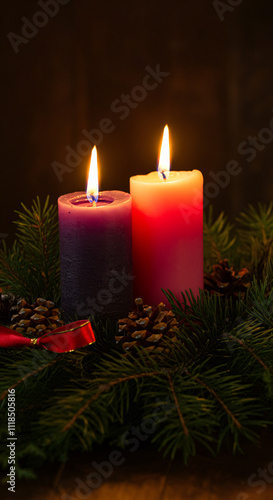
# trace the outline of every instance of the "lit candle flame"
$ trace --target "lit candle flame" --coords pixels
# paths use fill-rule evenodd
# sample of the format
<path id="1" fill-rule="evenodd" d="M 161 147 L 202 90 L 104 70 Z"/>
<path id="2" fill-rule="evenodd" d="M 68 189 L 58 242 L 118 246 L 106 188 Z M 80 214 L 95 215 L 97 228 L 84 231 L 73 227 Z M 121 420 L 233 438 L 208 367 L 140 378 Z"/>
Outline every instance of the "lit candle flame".
<path id="1" fill-rule="evenodd" d="M 158 174 L 160 178 L 165 180 L 168 179 L 169 175 L 170 167 L 170 148 L 169 133 L 169 129 L 167 124 L 164 129 L 162 142 L 159 160 L 158 165 Z"/>
<path id="2" fill-rule="evenodd" d="M 92 150 L 91 155 L 89 174 L 86 192 L 87 197 L 90 203 L 94 203 L 92 204 L 95 205 L 98 199 L 99 194 L 98 175 L 98 170 L 97 149 L 95 145 Z"/>

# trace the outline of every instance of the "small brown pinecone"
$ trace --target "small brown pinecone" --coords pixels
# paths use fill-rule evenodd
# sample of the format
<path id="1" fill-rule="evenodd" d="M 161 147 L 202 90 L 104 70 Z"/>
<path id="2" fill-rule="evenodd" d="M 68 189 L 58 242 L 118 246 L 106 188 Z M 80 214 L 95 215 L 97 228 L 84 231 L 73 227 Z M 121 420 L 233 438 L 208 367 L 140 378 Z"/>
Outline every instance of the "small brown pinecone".
<path id="1" fill-rule="evenodd" d="M 213 265 L 213 270 L 211 274 L 204 274 L 204 287 L 211 295 L 216 294 L 223 297 L 236 299 L 240 296 L 243 300 L 244 299 L 246 292 L 250 285 L 250 275 L 249 271 L 245 268 L 243 268 L 239 271 L 235 271 L 233 267 L 230 267 L 227 259 L 219 261 L 218 265 Z"/>
<path id="2" fill-rule="evenodd" d="M 56 308 L 54 302 L 39 297 L 32 306 L 25 299 L 20 299 L 17 304 L 17 309 L 11 320 L 12 324 L 10 328 L 19 332 L 26 336 L 33 338 L 37 338 L 44 334 L 49 332 L 63 325 L 64 323 L 60 318 L 60 312 L 58 308 Z"/>
<path id="3" fill-rule="evenodd" d="M 4 324 L 8 324 L 11 322 L 11 318 L 14 313 L 14 309 L 13 309 L 16 304 L 18 300 L 18 296 L 16 299 L 16 296 L 10 293 L 0 293 L 0 323 Z"/>
<path id="4" fill-rule="evenodd" d="M 135 309 L 129 313 L 128 317 L 118 320 L 119 334 L 116 338 L 117 344 L 123 348 L 126 353 L 131 353 L 136 355 L 138 347 L 143 347 L 147 353 L 155 355 L 163 352 L 167 354 L 170 351 L 166 340 L 177 341 L 178 323 L 172 311 L 168 309 L 162 302 L 155 308 L 143 304 L 143 300 L 139 298 L 135 300 Z"/>

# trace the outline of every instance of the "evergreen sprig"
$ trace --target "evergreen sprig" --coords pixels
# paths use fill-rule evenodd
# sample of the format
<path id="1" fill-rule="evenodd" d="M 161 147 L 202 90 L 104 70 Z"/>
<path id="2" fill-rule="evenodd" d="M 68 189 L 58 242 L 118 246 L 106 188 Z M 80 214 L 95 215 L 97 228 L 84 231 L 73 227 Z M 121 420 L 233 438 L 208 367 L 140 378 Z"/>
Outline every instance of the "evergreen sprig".
<path id="1" fill-rule="evenodd" d="M 15 222 L 17 228 L 16 239 L 10 251 L 3 240 L 3 248 L 0 251 L 0 287 L 28 300 L 33 301 L 40 296 L 46 297 L 58 303 L 60 295 L 60 277 L 59 254 L 59 245 L 57 207 L 49 202 L 48 196 L 43 207 L 38 196 L 29 210 L 24 204 L 22 204 L 23 212 L 16 211 L 18 218 Z"/>
<path id="2" fill-rule="evenodd" d="M 252 274 L 259 277 L 264 280 L 266 277 L 269 281 L 273 279 L 273 201 L 267 206 L 259 203 L 257 209 L 251 205 L 249 205 L 246 211 L 241 213 L 237 219 L 238 227 L 237 232 L 241 250 L 240 253 L 245 262 L 246 267 L 248 267 Z"/>
<path id="3" fill-rule="evenodd" d="M 195 453 L 198 443 L 216 455 L 224 445 L 234 450 L 242 450 L 245 440 L 257 442 L 262 429 L 272 425 L 273 395 L 273 326 L 271 320 L 272 290 L 268 296 L 267 288 L 256 281 L 245 302 L 221 301 L 219 297 L 209 295 L 202 290 L 197 298 L 188 293 L 182 296 L 182 307 L 169 291 L 167 295 L 179 320 L 180 330 L 177 342 L 166 341 L 169 349 L 168 355 L 163 353 L 155 358 L 148 356 L 144 349 L 139 348 L 139 358 L 122 355 L 114 344 L 99 356 L 96 344 L 72 353 L 58 354 L 27 349 L 14 352 L 0 349 L 0 400 L 2 394 L 2 412 L 5 416 L 8 385 L 15 387 L 21 450 L 25 458 L 25 450 L 31 444 L 36 444 L 46 458 L 65 460 L 73 450 L 90 450 L 96 445 L 105 442 L 126 447 L 130 446 L 135 429 L 141 429 L 152 424 L 151 441 L 165 454 L 174 456 L 179 449 L 183 452 L 185 463 Z M 112 326 L 108 323 L 103 327 L 99 325 L 101 338 L 109 339 Z M 6 431 L 6 417 L 0 427 L 3 436 Z M 155 408 L 157 417 L 152 421 Z"/>
<path id="4" fill-rule="evenodd" d="M 252 207 L 240 219 L 243 230 L 237 233 L 223 213 L 214 221 L 211 211 L 204 224 L 205 258 L 207 269 L 220 258 L 236 259 L 243 267 L 247 258 L 253 277 L 252 284 L 245 297 L 234 300 L 210 295 L 201 289 L 197 298 L 188 290 L 176 298 L 170 290 L 165 293 L 179 324 L 178 341 L 164 340 L 169 353 L 163 352 L 154 357 L 139 347 L 138 357 L 123 354 L 115 343 L 116 323 L 93 322 L 97 343 L 71 353 L 55 354 L 47 351 L 0 349 L 0 394 L 2 447 L 0 451 L 0 463 L 6 467 L 7 391 L 11 386 L 16 389 L 17 433 L 17 465 L 20 476 L 31 477 L 31 470 L 47 459 L 65 461 L 73 450 L 84 451 L 106 442 L 114 446 L 130 447 L 139 445 L 139 430 L 164 454 L 173 457 L 180 449 L 186 463 L 201 445 L 215 455 L 224 447 L 234 451 L 243 450 L 246 439 L 256 444 L 264 429 L 272 428 L 273 396 L 273 301 L 271 243 L 273 236 L 273 208 L 260 205 L 256 212 Z M 43 208 L 38 200 L 29 211 L 25 206 L 17 224 L 18 240 L 9 251 L 4 244 L 0 257 L 0 278 L 2 287 L 24 296 L 28 286 L 32 298 L 43 295 L 56 300 L 59 288 L 57 221 L 56 209 L 47 202 Z"/>
<path id="5" fill-rule="evenodd" d="M 209 206 L 208 213 L 204 213 L 203 235 L 204 243 L 204 270 L 207 272 L 211 270 L 211 265 L 225 258 L 232 259 L 234 255 L 234 247 L 236 240 L 235 236 L 233 234 L 233 226 L 229 223 L 226 215 L 222 211 L 214 221 L 214 219 L 212 206 Z"/>

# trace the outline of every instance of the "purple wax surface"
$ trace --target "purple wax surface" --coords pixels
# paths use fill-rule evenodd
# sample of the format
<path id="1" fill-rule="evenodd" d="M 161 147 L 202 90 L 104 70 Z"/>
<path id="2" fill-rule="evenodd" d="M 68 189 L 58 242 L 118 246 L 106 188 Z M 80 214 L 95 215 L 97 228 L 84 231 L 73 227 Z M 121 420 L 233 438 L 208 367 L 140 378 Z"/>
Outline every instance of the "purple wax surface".
<path id="1" fill-rule="evenodd" d="M 131 196 L 127 193 L 119 191 L 100 192 L 96 207 L 88 201 L 85 193 L 78 192 L 61 196 L 58 201 L 60 234 L 61 278 L 61 292 L 62 308 L 67 319 L 84 318 L 95 315 L 99 317 L 106 316 L 117 319 L 127 314 L 132 305 L 133 298 L 132 291 L 133 280 L 132 269 L 132 245 Z"/>

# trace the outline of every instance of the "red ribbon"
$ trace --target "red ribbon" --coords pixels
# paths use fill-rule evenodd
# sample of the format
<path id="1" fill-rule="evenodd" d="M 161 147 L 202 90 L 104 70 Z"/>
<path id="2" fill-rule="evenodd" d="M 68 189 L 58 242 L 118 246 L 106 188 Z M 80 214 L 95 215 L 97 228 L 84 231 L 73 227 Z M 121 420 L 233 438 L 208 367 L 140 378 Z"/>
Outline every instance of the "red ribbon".
<path id="1" fill-rule="evenodd" d="M 96 339 L 89 320 L 80 320 L 58 328 L 37 338 L 29 338 L 25 337 L 20 333 L 8 328 L 0 326 L 0 347 L 9 348 L 33 347 L 33 346 L 59 353 L 69 352 L 94 343 Z"/>

